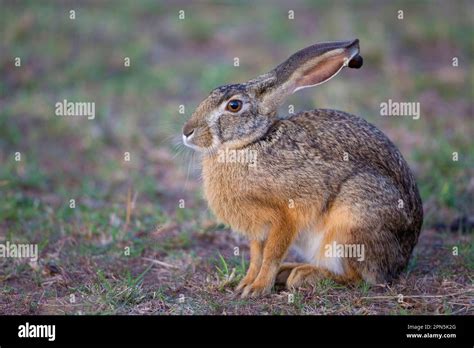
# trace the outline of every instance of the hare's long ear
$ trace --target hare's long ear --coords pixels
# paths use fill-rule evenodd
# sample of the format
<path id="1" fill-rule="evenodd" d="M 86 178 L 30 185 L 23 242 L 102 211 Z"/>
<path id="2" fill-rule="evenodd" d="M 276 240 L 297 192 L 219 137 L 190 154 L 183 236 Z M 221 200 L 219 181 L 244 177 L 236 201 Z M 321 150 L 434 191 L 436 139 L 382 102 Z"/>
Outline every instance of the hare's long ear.
<path id="1" fill-rule="evenodd" d="M 301 89 L 318 85 L 323 83 L 329 80 L 337 74 L 343 67 L 348 66 L 352 68 L 360 68 L 362 65 L 362 57 L 359 56 L 359 41 L 358 39 L 351 41 L 343 41 L 322 43 L 311 46 L 297 52 L 269 73 L 262 76 L 254 82 L 260 81 L 259 90 L 261 111 L 265 113 L 270 113 L 274 112 L 287 96 Z"/>

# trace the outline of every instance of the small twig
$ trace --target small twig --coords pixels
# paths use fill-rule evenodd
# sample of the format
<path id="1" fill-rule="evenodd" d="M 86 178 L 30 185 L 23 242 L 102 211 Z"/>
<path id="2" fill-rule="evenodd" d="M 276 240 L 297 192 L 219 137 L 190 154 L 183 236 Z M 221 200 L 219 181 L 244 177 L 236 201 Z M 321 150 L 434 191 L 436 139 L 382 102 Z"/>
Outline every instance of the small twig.
<path id="1" fill-rule="evenodd" d="M 442 295 L 403 295 L 403 298 L 441 298 L 454 296 L 474 291 L 474 289 L 470 289 L 468 290 L 460 291 L 460 292 Z M 399 297 L 399 295 L 396 295 L 392 296 L 381 296 L 365 297 L 361 297 L 361 299 L 394 299 Z"/>
<path id="2" fill-rule="evenodd" d="M 77 306 L 82 306 L 85 304 L 81 303 L 73 304 L 74 303 L 70 303 L 62 304 L 64 303 L 59 304 L 41 303 L 41 306 L 54 307 L 59 307 L 72 306 L 70 307 Z"/>
<path id="3" fill-rule="evenodd" d="M 135 191 L 133 195 L 132 202 L 131 201 L 131 206 L 132 210 L 135 209 L 136 203 L 138 196 L 138 191 Z"/>
<path id="4" fill-rule="evenodd" d="M 462 312 L 467 311 L 467 308 L 469 307 L 464 307 L 456 311 L 451 313 L 451 315 L 455 315 Z"/>
<path id="5" fill-rule="evenodd" d="M 162 266 L 168 268 L 176 269 L 180 269 L 179 267 L 168 263 L 153 259 L 144 257 L 142 259 Z"/>
<path id="6" fill-rule="evenodd" d="M 470 304 L 468 303 L 450 302 L 446 302 L 452 305 L 466 306 L 470 306 Z"/>
<path id="7" fill-rule="evenodd" d="M 131 187 L 129 186 L 127 194 L 127 198 L 126 213 L 126 220 L 124 229 L 126 230 L 128 227 L 130 220 L 132 209 L 132 204 L 131 191 Z"/>

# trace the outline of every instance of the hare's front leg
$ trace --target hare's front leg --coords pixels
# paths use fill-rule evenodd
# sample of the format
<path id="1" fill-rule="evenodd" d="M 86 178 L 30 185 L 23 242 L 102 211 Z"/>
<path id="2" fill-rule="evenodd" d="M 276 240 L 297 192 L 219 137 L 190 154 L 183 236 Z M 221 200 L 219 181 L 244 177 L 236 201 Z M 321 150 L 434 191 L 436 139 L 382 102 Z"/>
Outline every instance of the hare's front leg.
<path id="1" fill-rule="evenodd" d="M 264 244 L 263 251 L 263 259 L 261 263 L 260 271 L 254 281 L 243 288 L 241 297 L 244 298 L 249 296 L 254 297 L 270 293 L 271 289 L 273 285 L 281 263 L 287 252 L 293 240 L 295 233 L 294 227 L 289 223 L 285 221 L 281 221 L 280 223 L 272 226 L 267 239 Z"/>
<path id="2" fill-rule="evenodd" d="M 262 265 L 264 248 L 264 242 L 257 240 L 250 240 L 250 264 L 247 272 L 245 277 L 241 280 L 239 284 L 236 288 L 236 291 L 239 292 L 249 285 L 253 283 L 253 282 L 257 277 Z"/>

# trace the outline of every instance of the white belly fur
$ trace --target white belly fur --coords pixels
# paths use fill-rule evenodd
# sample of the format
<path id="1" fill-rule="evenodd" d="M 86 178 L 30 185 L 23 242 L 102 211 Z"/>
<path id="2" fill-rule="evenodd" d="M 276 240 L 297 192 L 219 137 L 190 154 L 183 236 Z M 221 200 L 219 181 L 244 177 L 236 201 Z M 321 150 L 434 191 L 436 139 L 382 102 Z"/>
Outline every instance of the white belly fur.
<path id="1" fill-rule="evenodd" d="M 292 245 L 298 254 L 307 262 L 315 266 L 326 269 L 336 274 L 340 275 L 344 274 L 344 269 L 341 258 L 335 257 L 325 257 L 324 254 L 325 249 L 323 244 L 324 231 L 319 231 L 310 230 L 306 231 L 300 231 L 296 240 Z"/>

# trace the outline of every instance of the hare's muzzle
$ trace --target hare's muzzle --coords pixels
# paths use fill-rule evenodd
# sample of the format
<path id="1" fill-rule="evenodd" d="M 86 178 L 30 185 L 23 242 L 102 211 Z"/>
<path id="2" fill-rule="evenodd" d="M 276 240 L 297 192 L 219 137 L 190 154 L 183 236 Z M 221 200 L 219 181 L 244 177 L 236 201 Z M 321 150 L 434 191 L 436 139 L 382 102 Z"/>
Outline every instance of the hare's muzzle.
<path id="1" fill-rule="evenodd" d="M 191 141 L 192 138 L 195 133 L 195 129 L 194 125 L 188 122 L 184 126 L 182 132 L 183 133 L 182 138 L 184 145 L 193 148 L 193 145 Z"/>
<path id="2" fill-rule="evenodd" d="M 183 128 L 183 136 L 188 137 L 190 137 L 194 132 L 194 127 L 188 123 L 186 123 Z"/>

